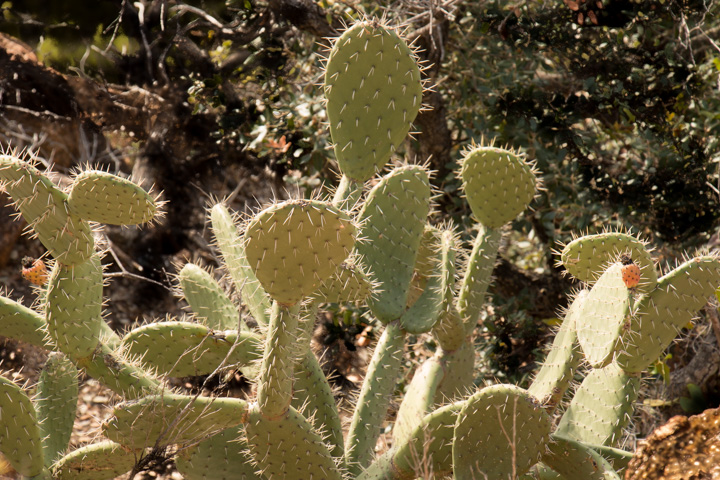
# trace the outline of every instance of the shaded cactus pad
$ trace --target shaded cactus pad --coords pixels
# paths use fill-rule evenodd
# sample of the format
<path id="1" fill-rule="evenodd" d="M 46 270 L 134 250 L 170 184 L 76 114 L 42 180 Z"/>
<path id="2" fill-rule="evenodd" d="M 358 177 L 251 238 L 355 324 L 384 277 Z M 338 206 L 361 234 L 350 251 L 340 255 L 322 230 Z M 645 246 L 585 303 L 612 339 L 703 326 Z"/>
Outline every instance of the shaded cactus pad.
<path id="1" fill-rule="evenodd" d="M 325 76 L 325 89 L 330 130 L 340 168 L 344 175 L 362 183 L 387 163 L 392 153 L 405 138 L 420 108 L 422 100 L 422 85 L 419 67 L 413 53 L 395 31 L 372 22 L 359 22 L 345 32 L 336 42 L 327 62 Z"/>
<path id="2" fill-rule="evenodd" d="M 314 292 L 325 279 L 334 273 L 337 268 L 348 256 L 355 242 L 355 227 L 347 214 L 326 203 L 309 200 L 290 200 L 270 207 L 257 214 L 247 227 L 245 234 L 247 260 L 265 291 L 275 300 L 284 305 L 294 305 L 304 297 Z"/>

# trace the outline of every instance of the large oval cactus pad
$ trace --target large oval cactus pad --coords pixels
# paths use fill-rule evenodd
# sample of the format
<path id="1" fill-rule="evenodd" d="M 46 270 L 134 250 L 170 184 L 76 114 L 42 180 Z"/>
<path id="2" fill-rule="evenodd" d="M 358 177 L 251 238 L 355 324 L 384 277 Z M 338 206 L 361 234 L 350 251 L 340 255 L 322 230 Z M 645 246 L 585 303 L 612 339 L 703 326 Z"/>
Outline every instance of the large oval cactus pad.
<path id="1" fill-rule="evenodd" d="M 337 39 L 328 59 L 325 75 L 325 92 L 327 99 L 327 111 L 331 133 L 339 166 L 343 174 L 356 181 L 363 182 L 370 178 L 388 162 L 392 153 L 406 137 L 421 105 L 422 99 L 422 85 L 420 71 L 414 54 L 394 30 L 373 22 L 358 22 Z"/>
<path id="2" fill-rule="evenodd" d="M 473 480 L 478 478 L 501 479 L 510 478 L 514 473 L 520 475 L 526 472 L 540 460 L 550 436 L 551 420 L 538 401 L 526 391 L 513 385 L 497 385 L 484 388 L 469 398 L 458 416 L 454 432 L 453 455 L 454 478 L 461 480 Z"/>
<path id="3" fill-rule="evenodd" d="M 355 227 L 347 214 L 328 204 L 317 200 L 290 200 L 272 206 L 260 212 L 250 221 L 245 232 L 245 246 L 247 259 L 257 278 L 267 293 L 280 304 L 287 306 L 296 304 L 304 297 L 314 292 L 323 281 L 332 274 L 348 256 L 355 242 Z"/>

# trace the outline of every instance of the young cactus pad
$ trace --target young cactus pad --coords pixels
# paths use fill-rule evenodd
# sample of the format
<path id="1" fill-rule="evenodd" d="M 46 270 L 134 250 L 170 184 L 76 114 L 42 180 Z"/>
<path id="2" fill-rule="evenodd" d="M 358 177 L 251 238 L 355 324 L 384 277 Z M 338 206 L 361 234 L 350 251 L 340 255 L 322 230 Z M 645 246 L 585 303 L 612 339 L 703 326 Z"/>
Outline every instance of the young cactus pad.
<path id="1" fill-rule="evenodd" d="M 0 397 L 3 401 L 0 405 L 0 450 L 16 471 L 23 475 L 31 477 L 40 474 L 43 469 L 43 456 L 41 434 L 36 417 L 36 413 L 31 401 L 21 388 L 6 378 L 0 376 Z"/>
<path id="2" fill-rule="evenodd" d="M 71 211 L 86 220 L 115 225 L 132 225 L 148 222 L 154 217 L 157 210 L 157 204 L 151 195 L 131 181 L 103 171 L 88 170 L 77 175 L 70 191 L 67 201 Z"/>
<path id="3" fill-rule="evenodd" d="M 422 98 L 422 85 L 420 72 L 415 55 L 395 31 L 376 22 L 359 22 L 346 31 L 335 43 L 327 62 L 325 76 L 325 92 L 327 99 L 327 112 L 339 167 L 344 175 L 358 182 L 365 182 L 388 162 L 392 153 L 405 138 L 421 106 Z"/>
<path id="4" fill-rule="evenodd" d="M 280 304 L 288 306 L 296 304 L 304 297 L 314 292 L 324 279 L 333 274 L 337 268 L 348 256 L 355 243 L 355 227 L 347 214 L 328 204 L 314 200 L 290 200 L 270 207 L 257 214 L 248 225 L 245 234 L 247 259 L 257 278 L 267 293 Z"/>
<path id="5" fill-rule="evenodd" d="M 476 146 L 465 153 L 462 161 L 460 173 L 468 203 L 475 217 L 486 227 L 497 228 L 512 220 L 526 208 L 535 195 L 537 181 L 533 167 L 520 155 L 514 151 L 488 146 Z"/>
<path id="6" fill-rule="evenodd" d="M 566 270 L 576 278 L 585 282 L 594 282 L 602 271 L 606 264 L 617 260 L 621 254 L 627 254 L 641 268 L 641 281 L 637 288 L 638 292 L 646 292 L 652 290 L 657 282 L 657 273 L 650 253 L 643 241 L 632 235 L 621 232 L 606 232 L 604 233 L 584 236 L 576 239 L 564 246 L 561 253 L 561 261 Z"/>

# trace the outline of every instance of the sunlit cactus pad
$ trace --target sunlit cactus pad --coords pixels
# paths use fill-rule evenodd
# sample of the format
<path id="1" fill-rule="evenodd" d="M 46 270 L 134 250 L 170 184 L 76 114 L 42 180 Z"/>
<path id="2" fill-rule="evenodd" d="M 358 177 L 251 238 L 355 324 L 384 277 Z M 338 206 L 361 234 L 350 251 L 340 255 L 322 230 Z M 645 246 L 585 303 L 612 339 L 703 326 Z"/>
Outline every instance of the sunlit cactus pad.
<path id="1" fill-rule="evenodd" d="M 255 333 L 247 331 L 215 331 L 204 325 L 189 322 L 175 321 L 147 324 L 131 331 L 122 339 L 123 349 L 133 356 L 140 357 L 147 366 L 163 374 L 178 377 L 210 374 L 224 362 L 228 366 L 246 366 L 262 358 L 263 346 L 260 337 Z M 147 355 L 147 353 L 158 350 L 162 351 L 164 355 Z"/>
<path id="2" fill-rule="evenodd" d="M 0 188 L 4 188 L 13 199 L 16 207 L 31 227 L 38 238 L 56 260 L 64 264 L 73 265 L 87 260 L 94 252 L 94 240 L 89 224 L 79 216 L 69 211 L 67 203 L 67 195 L 38 170 L 25 161 L 11 155 L 0 155 Z"/>
<path id="3" fill-rule="evenodd" d="M 537 180 L 532 166 L 519 154 L 513 151 L 490 146 L 477 146 L 465 152 L 462 162 L 460 174 L 463 183 L 462 187 L 474 216 L 486 227 L 497 228 L 512 220 L 521 212 L 526 209 L 536 193 Z"/>
<path id="4" fill-rule="evenodd" d="M 640 293 L 652 290 L 657 282 L 657 272 L 652 258 L 644 242 L 632 235 L 621 232 L 606 232 L 601 234 L 587 235 L 576 239 L 564 246 L 561 253 L 561 262 L 565 269 L 576 278 L 585 282 L 594 282 L 602 272 L 609 262 L 614 262 L 623 254 L 627 254 L 641 268 L 641 280 L 637 288 Z"/>
<path id="5" fill-rule="evenodd" d="M 630 311 L 630 294 L 622 279 L 622 266 L 619 262 L 610 266 L 598 280 L 584 300 L 576 322 L 577 338 L 590 365 L 595 368 L 602 368 L 611 362 L 624 324 L 629 321 Z"/>
<path id="6" fill-rule="evenodd" d="M 358 22 L 350 28 L 336 41 L 327 61 L 325 76 L 325 92 L 327 99 L 327 111 L 337 159 L 341 170 L 348 177 L 361 182 L 367 180 L 387 163 L 392 153 L 406 137 L 421 106 L 423 90 L 419 68 L 414 54 L 394 30 L 374 22 Z"/>
<path id="7" fill-rule="evenodd" d="M 330 276 L 348 256 L 355 242 L 355 226 L 347 214 L 324 202 L 312 200 L 290 200 L 270 207 L 257 214 L 248 225 L 245 234 L 247 260 L 265 291 L 275 300 L 284 305 L 294 305 L 304 297 L 314 292 L 324 279 Z"/>
<path id="8" fill-rule="evenodd" d="M 153 218 L 157 210 L 156 202 L 150 194 L 131 181 L 103 171 L 88 170 L 77 175 L 71 188 L 67 201 L 72 212 L 86 220 L 115 225 L 130 225 L 148 222 Z"/>
<path id="9" fill-rule="evenodd" d="M 500 479 L 511 478 L 513 474 L 523 474 L 539 461 L 541 453 L 545 450 L 550 435 L 551 425 L 550 418 L 536 399 L 526 391 L 513 385 L 496 385 L 484 388 L 466 400 L 465 404 L 457 418 L 454 435 L 453 456 L 454 478 L 458 480 L 473 480 L 479 478 Z"/>

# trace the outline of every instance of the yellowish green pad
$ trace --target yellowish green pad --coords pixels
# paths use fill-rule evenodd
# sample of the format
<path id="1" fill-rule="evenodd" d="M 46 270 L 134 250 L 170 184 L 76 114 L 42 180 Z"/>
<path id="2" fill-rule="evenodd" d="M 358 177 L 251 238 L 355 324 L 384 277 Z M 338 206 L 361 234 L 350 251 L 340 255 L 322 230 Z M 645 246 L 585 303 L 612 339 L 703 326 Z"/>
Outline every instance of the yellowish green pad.
<path id="1" fill-rule="evenodd" d="M 355 226 L 347 214 L 324 202 L 312 200 L 290 200 L 270 207 L 258 213 L 248 225 L 245 234 L 245 247 L 247 259 L 261 285 L 270 296 L 281 304 L 287 306 L 296 304 L 304 297 L 314 292 L 323 281 L 332 274 L 348 256 L 355 242 Z"/>
<path id="2" fill-rule="evenodd" d="M 247 402 L 234 398 L 193 396 L 166 393 L 144 397 L 135 401 L 124 402 L 115 406 L 112 416 L 102 424 L 102 430 L 106 437 L 131 448 L 138 449 L 160 445 L 183 444 L 199 440 L 206 436 L 219 432 L 226 428 L 238 425 L 244 421 L 247 410 Z"/>
<path id="3" fill-rule="evenodd" d="M 489 146 L 477 146 L 466 152 L 462 161 L 460 173 L 463 183 L 463 189 L 474 216 L 486 227 L 497 228 L 512 220 L 529 205 L 535 194 L 537 181 L 532 168 L 521 155 L 513 151 Z"/>
<path id="4" fill-rule="evenodd" d="M 422 85 L 420 71 L 415 56 L 394 30 L 374 22 L 357 22 L 337 39 L 328 59 L 325 75 L 325 92 L 327 99 L 327 110 L 331 133 L 339 166 L 343 174 L 355 181 L 364 182 L 370 178 L 389 161 L 391 155 L 407 135 L 421 106 L 422 98 Z"/>
<path id="5" fill-rule="evenodd" d="M 582 310 L 577 318 L 576 324 L 577 338 L 587 360 L 593 368 L 601 368 L 611 363 L 624 323 L 629 320 L 630 310 L 630 298 L 631 294 L 622 279 L 622 266 L 619 262 L 610 266 L 597 281 L 583 302 Z"/>
<path id="6" fill-rule="evenodd" d="M 261 338 L 255 333 L 247 331 L 215 331 L 206 326 L 190 322 L 172 321 L 145 325 L 131 331 L 122 340 L 123 347 L 133 356 L 143 357 L 143 362 L 160 373 L 178 377 L 210 374 L 222 364 L 226 366 L 247 366 L 262 358 L 263 347 Z M 158 351 L 162 351 L 163 355 L 152 355 Z"/>
<path id="7" fill-rule="evenodd" d="M 43 470 L 43 457 L 41 437 L 35 410 L 31 401 L 21 388 L 9 380 L 0 376 L 0 451 L 19 474 L 31 477 L 40 474 Z"/>
<path id="8" fill-rule="evenodd" d="M 0 335 L 24 341 L 48 350 L 53 349 L 45 333 L 46 323 L 42 315 L 31 309 L 7 297 L 0 296 Z"/>
<path id="9" fill-rule="evenodd" d="M 44 175 L 28 163 L 11 155 L 0 155 L 0 184 L 14 200 L 16 206 L 24 218 L 33 229 L 38 238 L 56 260 L 64 264 L 73 265 L 86 261 L 94 252 L 94 241 L 89 224 L 79 216 L 71 212 L 67 204 L 67 195 L 58 188 Z"/>
<path id="10" fill-rule="evenodd" d="M 217 330 L 239 330 L 239 325 L 245 326 L 243 321 L 240 325 L 239 317 L 239 311 L 211 274 L 195 264 L 187 263 L 178 274 L 178 278 L 183 295 L 197 318 L 210 328 Z"/>
<path id="11" fill-rule="evenodd" d="M 103 171 L 87 170 L 76 176 L 67 200 L 71 211 L 86 220 L 115 225 L 132 225 L 148 222 L 153 218 L 157 210 L 156 202 L 146 191 L 131 181 Z"/>
<path id="12" fill-rule="evenodd" d="M 511 478 L 526 472 L 539 461 L 549 439 L 551 427 L 550 418 L 536 399 L 526 391 L 513 385 L 495 385 L 481 390 L 469 398 L 458 416 L 454 432 L 453 455 L 454 478 L 458 480 L 474 480 L 480 478 L 486 478 L 496 480 Z"/>
<path id="13" fill-rule="evenodd" d="M 115 442 L 109 441 L 104 441 L 77 449 L 60 459 L 52 468 L 53 476 L 56 480 L 111 480 L 131 470 L 140 457 L 142 452 L 129 449 Z"/>
<path id="14" fill-rule="evenodd" d="M 266 477 L 256 473 L 257 468 L 249 455 L 247 442 L 242 428 L 229 428 L 191 447 L 180 452 L 175 462 L 178 470 L 185 480 L 265 480 Z"/>

